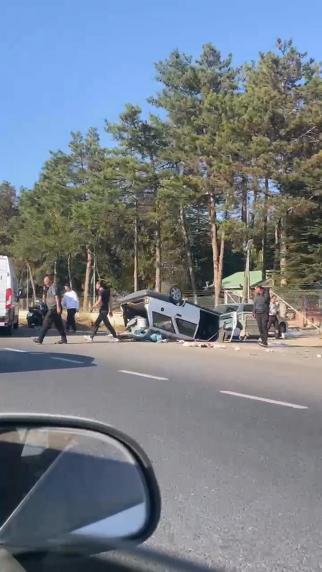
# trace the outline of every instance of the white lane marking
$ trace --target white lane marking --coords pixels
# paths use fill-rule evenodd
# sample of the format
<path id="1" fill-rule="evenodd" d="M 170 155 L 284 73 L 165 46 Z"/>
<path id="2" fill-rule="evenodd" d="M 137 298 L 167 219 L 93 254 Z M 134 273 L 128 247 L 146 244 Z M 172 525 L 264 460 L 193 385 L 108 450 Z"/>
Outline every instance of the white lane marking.
<path id="1" fill-rule="evenodd" d="M 49 356 L 50 358 L 51 359 L 65 362 L 69 363 L 80 364 L 84 363 L 81 361 L 67 358 L 55 357 Z"/>
<path id="2" fill-rule="evenodd" d="M 24 350 L 11 348 L 8 348 L 6 347 L 2 349 L 13 352 L 22 353 L 28 353 Z"/>
<path id="3" fill-rule="evenodd" d="M 220 393 L 232 396 L 244 398 L 277 405 L 291 408 L 305 410 L 303 409 L 308 409 L 308 406 L 301 405 L 287 402 L 279 401 L 267 398 L 246 394 L 229 391 L 221 390 Z"/>
<path id="4" fill-rule="evenodd" d="M 158 380 L 163 381 L 168 381 L 168 378 L 164 377 L 157 376 L 149 374 L 142 373 L 128 370 L 118 370 L 119 373 L 123 373 L 125 374 L 137 376 L 146 378 Z"/>

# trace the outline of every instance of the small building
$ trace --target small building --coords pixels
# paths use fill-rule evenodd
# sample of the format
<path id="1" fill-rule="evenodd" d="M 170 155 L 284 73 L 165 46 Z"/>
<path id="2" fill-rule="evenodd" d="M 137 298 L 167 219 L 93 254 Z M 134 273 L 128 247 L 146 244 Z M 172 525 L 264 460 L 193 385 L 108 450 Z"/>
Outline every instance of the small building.
<path id="1" fill-rule="evenodd" d="M 242 270 L 241 272 L 237 272 L 227 277 L 222 280 L 222 290 L 224 294 L 224 304 L 234 303 L 238 303 L 242 300 L 244 284 L 245 274 Z M 249 287 L 253 288 L 263 282 L 262 277 L 262 270 L 252 270 L 249 274 Z"/>

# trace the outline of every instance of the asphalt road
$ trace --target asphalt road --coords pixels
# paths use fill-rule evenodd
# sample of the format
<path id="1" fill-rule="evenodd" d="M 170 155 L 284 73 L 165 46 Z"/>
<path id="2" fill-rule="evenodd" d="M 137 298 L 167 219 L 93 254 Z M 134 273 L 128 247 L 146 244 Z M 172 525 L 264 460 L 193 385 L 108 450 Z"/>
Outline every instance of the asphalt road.
<path id="1" fill-rule="evenodd" d="M 148 544 L 156 549 L 219 569 L 245 571 L 322 571 L 322 359 L 317 359 L 317 349 L 302 352 L 277 346 L 270 353 L 248 344 L 236 352 L 236 344 L 214 349 L 184 348 L 180 344 L 108 343 L 106 337 L 98 337 L 96 344 L 86 344 L 80 335 L 71 337 L 68 346 L 54 346 L 55 336 L 47 338 L 42 347 L 35 346 L 23 328 L 15 338 L 0 337 L 0 412 L 44 412 L 80 415 L 107 422 L 128 433 L 142 445 L 152 460 L 160 485 L 163 503 L 162 518 L 158 529 Z"/>

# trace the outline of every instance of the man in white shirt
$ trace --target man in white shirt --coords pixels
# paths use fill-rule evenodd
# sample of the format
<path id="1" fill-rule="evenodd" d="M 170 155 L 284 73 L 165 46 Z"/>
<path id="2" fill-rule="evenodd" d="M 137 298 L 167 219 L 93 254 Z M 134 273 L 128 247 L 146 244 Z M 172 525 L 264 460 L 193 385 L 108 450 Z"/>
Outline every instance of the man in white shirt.
<path id="1" fill-rule="evenodd" d="M 65 285 L 64 290 L 65 288 L 65 293 L 62 300 L 62 307 L 66 309 L 67 313 L 66 329 L 68 332 L 71 328 L 76 333 L 76 326 L 75 315 L 79 308 L 79 299 L 77 294 L 69 285 Z"/>
<path id="2" fill-rule="evenodd" d="M 279 309 L 279 303 L 277 298 L 274 294 L 270 300 L 269 310 L 268 331 L 270 330 L 271 326 L 274 326 L 276 339 L 281 337 L 280 334 L 280 330 L 278 317 Z"/>

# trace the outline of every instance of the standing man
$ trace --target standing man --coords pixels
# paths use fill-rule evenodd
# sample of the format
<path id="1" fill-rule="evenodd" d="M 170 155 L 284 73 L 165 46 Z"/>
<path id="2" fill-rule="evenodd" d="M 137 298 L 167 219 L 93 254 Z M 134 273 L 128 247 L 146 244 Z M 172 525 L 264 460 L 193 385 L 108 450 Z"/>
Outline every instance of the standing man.
<path id="1" fill-rule="evenodd" d="M 270 303 L 269 290 L 260 286 L 255 287 L 254 308 L 254 313 L 257 323 L 261 339 L 259 343 L 262 347 L 267 347 L 268 333 L 269 306 Z"/>
<path id="2" fill-rule="evenodd" d="M 53 276 L 48 274 L 44 276 L 43 301 L 47 306 L 48 310 L 44 320 L 42 328 L 39 337 L 33 340 L 35 343 L 42 344 L 45 337 L 48 331 L 51 327 L 54 324 L 61 337 L 59 344 L 63 344 L 67 343 L 66 333 L 65 330 L 61 315 L 62 309 L 60 297 L 56 286 L 53 280 Z"/>
<path id="3" fill-rule="evenodd" d="M 97 308 L 99 309 L 99 314 L 95 322 L 92 332 L 91 336 L 84 336 L 86 341 L 93 342 L 94 337 L 98 330 L 101 323 L 103 322 L 106 327 L 111 333 L 113 337 L 113 341 L 119 341 L 116 332 L 113 327 L 109 320 L 108 316 L 113 317 L 111 294 L 110 289 L 103 280 L 99 280 L 96 284 L 96 288 L 98 295 L 97 302 L 93 306 L 91 311 Z"/>
<path id="4" fill-rule="evenodd" d="M 79 299 L 77 294 L 67 283 L 64 287 L 65 293 L 62 300 L 62 307 L 67 310 L 66 331 L 72 330 L 75 334 L 76 331 L 76 326 L 75 315 L 79 308 Z"/>
<path id="5" fill-rule="evenodd" d="M 274 325 L 275 333 L 275 337 L 276 339 L 280 338 L 280 330 L 278 316 L 279 309 L 279 305 L 277 297 L 273 295 L 270 301 L 269 308 L 268 331 L 269 331 L 272 325 L 273 327 Z"/>

